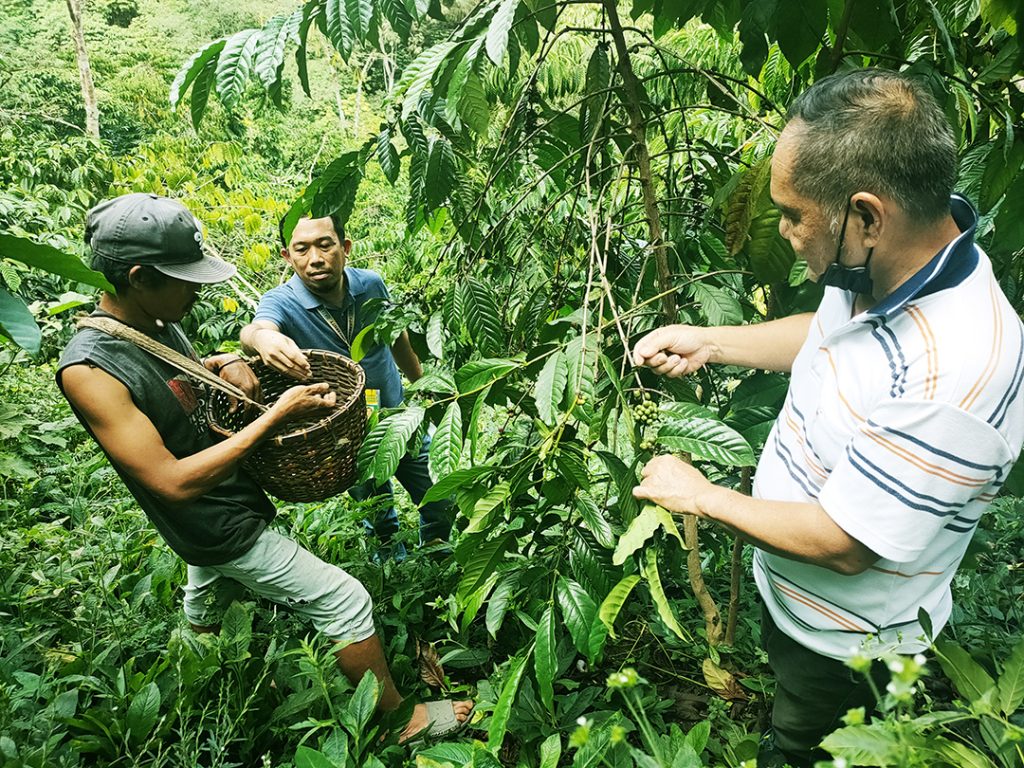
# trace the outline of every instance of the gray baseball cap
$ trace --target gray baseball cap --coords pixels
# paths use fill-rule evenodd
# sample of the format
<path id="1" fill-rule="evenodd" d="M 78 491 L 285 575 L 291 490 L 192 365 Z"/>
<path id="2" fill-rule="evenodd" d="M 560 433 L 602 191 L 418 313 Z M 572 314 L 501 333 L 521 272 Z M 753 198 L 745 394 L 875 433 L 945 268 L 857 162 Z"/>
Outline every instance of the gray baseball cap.
<path id="1" fill-rule="evenodd" d="M 201 224 L 184 205 L 174 200 L 149 193 L 131 193 L 100 203 L 87 213 L 85 240 L 95 254 L 114 261 L 149 266 L 168 276 L 189 282 L 205 284 L 222 282 L 234 276 L 238 270 L 234 265 L 203 253 Z"/>

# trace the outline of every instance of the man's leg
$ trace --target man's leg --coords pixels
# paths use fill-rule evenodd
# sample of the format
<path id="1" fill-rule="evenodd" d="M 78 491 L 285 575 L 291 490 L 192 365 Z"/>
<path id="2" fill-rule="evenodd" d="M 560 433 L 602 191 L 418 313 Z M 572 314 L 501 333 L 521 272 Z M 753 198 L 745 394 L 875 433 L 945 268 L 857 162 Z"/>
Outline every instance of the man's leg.
<path id="1" fill-rule="evenodd" d="M 416 456 L 406 455 L 400 461 L 395 476 L 409 494 L 415 504 L 419 505 L 426 493 L 433 485 L 428 468 L 431 439 L 428 434 L 424 438 L 420 451 Z M 447 542 L 450 538 L 453 519 L 451 499 L 443 499 L 426 504 L 420 508 L 420 544 L 439 540 Z"/>
<path id="2" fill-rule="evenodd" d="M 187 570 L 187 583 L 184 589 L 183 610 L 193 630 L 198 633 L 213 633 L 219 631 L 221 618 L 224 612 L 233 600 L 240 600 L 244 596 L 245 590 L 242 585 L 230 578 L 224 577 L 214 568 L 188 565 Z"/>
<path id="3" fill-rule="evenodd" d="M 762 642 L 768 654 L 770 665 L 776 678 L 776 691 L 772 713 L 772 731 L 774 745 L 794 768 L 813 765 L 815 761 L 831 759 L 818 746 L 823 738 L 842 724 L 840 718 L 850 709 L 863 706 L 869 716 L 878 704 L 870 685 L 864 677 L 847 667 L 843 662 L 820 655 L 804 647 L 779 630 L 766 609 L 762 608 Z M 875 681 L 884 688 L 887 672 L 883 663 L 877 661 L 871 673 Z M 768 752 L 771 745 L 763 745 L 763 752 Z M 765 759 L 765 766 L 778 765 Z"/>

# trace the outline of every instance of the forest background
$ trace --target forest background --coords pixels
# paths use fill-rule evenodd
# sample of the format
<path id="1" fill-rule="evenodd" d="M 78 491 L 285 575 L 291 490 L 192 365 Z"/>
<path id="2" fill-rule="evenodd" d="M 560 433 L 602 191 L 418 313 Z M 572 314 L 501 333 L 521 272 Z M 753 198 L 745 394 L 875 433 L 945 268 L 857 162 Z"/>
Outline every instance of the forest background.
<path id="1" fill-rule="evenodd" d="M 643 332 L 667 320 L 713 324 L 755 322 L 813 307 L 819 294 L 777 230 L 778 216 L 767 197 L 768 158 L 792 96 L 829 71 L 871 65 L 908 69 L 929 85 L 956 127 L 962 155 L 960 188 L 982 211 L 980 238 L 1018 311 L 1024 302 L 1024 102 L 1019 0 L 778 0 L 587 2 L 532 0 L 262 0 L 238 6 L 186 0 L 0 0 L 0 711 L 0 766 L 545 766 L 751 766 L 774 684 L 761 651 L 748 551 L 722 531 L 639 508 L 628 493 L 643 462 L 659 451 L 686 452 L 716 481 L 743 489 L 785 392 L 785 377 L 720 367 L 683 382 L 664 382 L 631 369 L 623 353 Z M 417 551 L 404 562 L 375 564 L 358 522 L 372 510 L 345 497 L 314 504 L 280 504 L 279 525 L 320 556 L 345 567 L 369 586 L 398 684 L 422 697 L 464 692 L 478 701 L 473 727 L 460 738 L 411 750 L 378 738 L 393 726 L 373 713 L 373 679 L 353 690 L 336 672 L 328 646 L 268 605 L 235 605 L 216 638 L 189 633 L 179 612 L 184 566 L 161 544 L 94 444 L 87 440 L 53 386 L 54 360 L 103 282 L 81 266 L 84 212 L 103 197 L 147 190 L 180 198 L 203 220 L 211 247 L 240 267 L 240 279 L 206 291 L 184 326 L 202 352 L 232 348 L 260 293 L 283 279 L 276 226 L 282 214 L 342 212 L 355 243 L 351 263 L 381 271 L 397 298 L 362 343 L 385 342 L 407 328 L 428 370 L 403 409 L 382 415 L 359 455 L 364 476 L 382 479 L 434 423 L 431 471 L 460 508 L 454 557 Z M 839 765 L 1024 765 L 1024 645 L 1021 641 L 1024 477 L 1017 471 L 982 521 L 954 588 L 957 609 L 925 665 L 892 660 L 893 680 L 871 725 L 855 714 L 825 742 Z M 95 98 L 81 78 L 82 50 L 88 56 Z"/>

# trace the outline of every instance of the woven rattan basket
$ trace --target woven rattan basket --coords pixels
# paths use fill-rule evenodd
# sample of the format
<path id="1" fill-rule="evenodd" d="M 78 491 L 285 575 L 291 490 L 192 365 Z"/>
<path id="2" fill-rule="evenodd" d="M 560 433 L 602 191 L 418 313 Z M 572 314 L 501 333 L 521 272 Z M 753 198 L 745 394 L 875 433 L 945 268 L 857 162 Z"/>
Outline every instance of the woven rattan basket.
<path id="1" fill-rule="evenodd" d="M 356 456 L 366 433 L 365 375 L 363 369 L 350 359 L 339 354 L 322 350 L 303 350 L 312 369 L 311 383 L 326 382 L 337 396 L 338 407 L 323 419 L 288 423 L 284 432 L 267 439 L 244 461 L 243 466 L 265 491 L 282 500 L 302 502 L 323 500 L 344 492 L 357 478 Z M 257 416 L 251 409 L 240 408 L 229 414 L 229 396 L 223 392 L 211 391 L 208 405 L 209 425 L 216 434 L 227 437 L 242 429 Z M 265 404 L 272 405 L 285 390 L 299 383 L 258 360 L 249 364 L 260 381 Z"/>

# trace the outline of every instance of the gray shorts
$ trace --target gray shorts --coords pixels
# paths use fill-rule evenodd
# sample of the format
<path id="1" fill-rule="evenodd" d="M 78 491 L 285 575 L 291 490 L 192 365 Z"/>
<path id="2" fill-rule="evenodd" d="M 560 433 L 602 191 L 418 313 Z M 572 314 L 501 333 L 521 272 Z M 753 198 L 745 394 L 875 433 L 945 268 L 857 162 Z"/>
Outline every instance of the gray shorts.
<path id="1" fill-rule="evenodd" d="M 227 563 L 213 566 L 188 566 L 188 582 L 185 588 L 184 611 L 189 621 L 195 626 L 211 626 L 219 623 L 224 611 L 233 600 L 243 599 L 246 591 L 287 607 L 311 622 L 318 631 L 332 640 L 349 643 L 365 640 L 375 633 L 370 595 L 360 582 L 339 567 L 324 562 L 292 540 L 266 528 L 251 549 L 243 555 Z"/>

